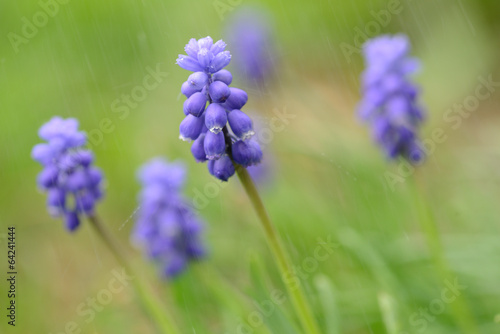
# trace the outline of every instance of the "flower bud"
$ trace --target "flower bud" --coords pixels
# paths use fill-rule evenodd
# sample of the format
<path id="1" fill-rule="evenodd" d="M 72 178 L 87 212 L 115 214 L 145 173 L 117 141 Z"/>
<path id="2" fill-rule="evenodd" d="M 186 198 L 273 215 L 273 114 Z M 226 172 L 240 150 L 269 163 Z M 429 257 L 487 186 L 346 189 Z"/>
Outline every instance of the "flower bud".
<path id="1" fill-rule="evenodd" d="M 90 188 L 96 188 L 101 182 L 103 178 L 103 174 L 101 170 L 96 167 L 92 167 L 87 170 L 87 186 Z M 96 195 L 93 197 L 99 197 L 100 199 L 100 195 Z"/>
<path id="2" fill-rule="evenodd" d="M 185 141 L 196 140 L 199 136 L 202 130 L 205 120 L 204 114 L 200 117 L 196 117 L 192 115 L 187 115 L 181 123 L 179 128 L 180 132 L 180 139 Z"/>
<path id="3" fill-rule="evenodd" d="M 198 44 L 200 49 L 207 48 L 205 49 L 211 50 L 211 49 L 213 45 L 213 39 L 209 36 L 202 38 L 198 40 Z"/>
<path id="4" fill-rule="evenodd" d="M 186 115 L 190 114 L 194 116 L 198 117 L 202 114 L 205 109 L 205 108 L 207 101 L 207 96 L 201 93 L 198 92 L 193 94 L 184 102 L 184 112 Z"/>
<path id="5" fill-rule="evenodd" d="M 71 212 L 67 212 L 65 216 L 65 221 L 67 229 L 71 232 L 72 232 L 79 226 L 80 222 L 78 215 L 77 215 L 76 211 L 69 211 Z"/>
<path id="6" fill-rule="evenodd" d="M 78 163 L 84 167 L 88 167 L 94 160 L 94 156 L 92 152 L 88 150 L 80 150 L 74 153 L 74 158 Z"/>
<path id="7" fill-rule="evenodd" d="M 65 202 L 66 194 L 64 190 L 57 188 L 53 188 L 48 191 L 47 204 L 50 208 L 52 208 L 56 209 L 56 212 L 59 212 L 65 209 Z"/>
<path id="8" fill-rule="evenodd" d="M 206 134 L 204 141 L 204 147 L 206 155 L 209 160 L 216 160 L 220 158 L 224 154 L 225 150 L 225 140 L 223 132 L 216 133 L 218 134 L 208 131 Z"/>
<path id="9" fill-rule="evenodd" d="M 31 157 L 35 160 L 42 164 L 46 164 L 50 162 L 54 156 L 55 154 L 54 149 L 48 144 L 43 143 L 41 144 L 36 144 L 33 148 L 31 152 Z"/>
<path id="10" fill-rule="evenodd" d="M 214 162 L 213 169 L 213 175 L 217 178 L 223 181 L 227 181 L 235 172 L 235 169 L 233 164 L 231 160 L 227 155 L 223 155 L 222 157 Z"/>
<path id="11" fill-rule="evenodd" d="M 42 172 L 40 172 L 37 178 L 37 182 L 40 187 L 46 189 L 56 185 L 58 177 L 59 171 L 57 167 L 52 165 L 49 165 L 44 168 Z"/>
<path id="12" fill-rule="evenodd" d="M 198 162 L 203 162 L 207 160 L 206 153 L 205 154 L 204 143 L 205 135 L 203 132 L 193 143 L 191 147 L 191 151 L 197 163 Z"/>
<path id="13" fill-rule="evenodd" d="M 228 98 L 230 96 L 231 92 L 229 88 L 226 84 L 221 81 L 214 81 L 209 87 L 209 94 L 213 102 L 217 103 L 221 103 L 225 102 Z"/>
<path id="14" fill-rule="evenodd" d="M 232 110 L 235 109 L 240 109 L 246 104 L 248 100 L 248 96 L 246 92 L 242 90 L 237 88 L 231 87 L 230 89 L 231 93 L 224 105 L 226 109 Z"/>
<path id="15" fill-rule="evenodd" d="M 77 195 L 76 198 L 76 203 L 78 211 L 81 212 L 88 214 L 92 213 L 94 206 L 94 197 L 89 193 L 83 193 L 85 194 Z"/>
<path id="16" fill-rule="evenodd" d="M 185 95 L 188 98 L 195 93 L 200 91 L 200 90 L 193 86 L 187 81 L 183 83 L 181 87 L 181 93 Z"/>
<path id="17" fill-rule="evenodd" d="M 216 55 L 224 50 L 226 46 L 226 44 L 224 41 L 220 40 L 218 41 L 212 45 L 210 49 L 213 54 Z"/>
<path id="18" fill-rule="evenodd" d="M 411 163 L 415 165 L 422 163 L 426 156 L 425 153 L 424 149 L 420 146 L 418 142 L 414 141 L 413 142 L 410 146 L 409 151 L 408 149 L 407 155 Z"/>
<path id="19" fill-rule="evenodd" d="M 185 257 L 176 254 L 172 254 L 167 265 L 165 266 L 164 271 L 164 275 L 167 277 L 173 277 L 177 276 L 182 272 L 184 271 L 187 264 L 187 261 Z M 161 251 L 164 252 L 163 248 Z"/>
<path id="20" fill-rule="evenodd" d="M 212 103 L 207 107 L 205 115 L 205 125 L 211 132 L 218 133 L 223 129 L 227 122 L 227 114 L 224 108 L 220 106 L 220 105 L 216 103 Z"/>
<path id="21" fill-rule="evenodd" d="M 207 69 L 210 65 L 215 56 L 213 54 L 209 49 L 205 48 L 201 48 L 198 53 L 198 60 L 199 64 L 204 68 L 202 69 Z"/>
<path id="22" fill-rule="evenodd" d="M 230 85 L 232 81 L 232 74 L 227 70 L 223 69 L 213 74 L 212 79 L 215 81 L 219 81 L 223 82 L 227 85 Z"/>
<path id="23" fill-rule="evenodd" d="M 77 192 L 85 188 L 87 184 L 87 176 L 85 172 L 83 170 L 79 169 L 68 175 L 65 181 L 65 189 L 68 191 L 73 192 Z"/>
<path id="24" fill-rule="evenodd" d="M 229 124 L 234 134 L 239 138 L 244 140 L 249 138 L 255 134 L 252 127 L 252 122 L 249 116 L 243 112 L 239 110 L 232 110 L 228 115 Z"/>
<path id="25" fill-rule="evenodd" d="M 208 170 L 211 175 L 214 176 L 215 176 L 214 173 L 214 165 L 216 160 L 209 160 L 207 163 Z"/>
<path id="26" fill-rule="evenodd" d="M 256 141 L 252 140 L 244 141 L 240 140 L 232 144 L 232 155 L 235 162 L 245 167 L 251 166 L 260 163 L 262 156 L 262 151 L 259 145 Z"/>
<path id="27" fill-rule="evenodd" d="M 199 71 L 203 71 L 203 68 L 198 61 L 198 60 L 189 56 L 183 55 L 179 55 L 179 56 L 176 61 L 176 65 L 177 64 L 182 68 L 191 71 L 195 72 Z"/>
<path id="28" fill-rule="evenodd" d="M 199 47 L 197 39 L 191 38 L 187 45 L 186 43 L 186 45 L 185 48 L 184 48 L 188 56 L 189 56 L 196 59 L 197 58 L 197 54 L 199 50 Z"/>
<path id="29" fill-rule="evenodd" d="M 208 80 L 209 79 L 207 74 L 203 72 L 195 72 L 189 76 L 187 81 L 189 85 L 195 88 L 199 91 L 200 90 L 207 84 Z"/>
<path id="30" fill-rule="evenodd" d="M 229 51 L 224 51 L 219 53 L 213 58 L 213 59 L 209 68 L 209 73 L 214 73 L 219 71 L 229 64 L 231 59 L 231 56 Z"/>

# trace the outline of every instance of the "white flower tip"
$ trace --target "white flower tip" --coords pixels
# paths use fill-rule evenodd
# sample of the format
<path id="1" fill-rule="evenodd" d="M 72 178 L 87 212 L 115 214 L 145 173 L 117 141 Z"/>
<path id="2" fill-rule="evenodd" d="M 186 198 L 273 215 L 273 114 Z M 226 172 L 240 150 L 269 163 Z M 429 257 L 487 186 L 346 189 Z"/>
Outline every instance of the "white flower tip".
<path id="1" fill-rule="evenodd" d="M 251 130 L 247 132 L 242 135 L 241 139 L 244 140 L 248 139 L 255 135 L 255 132 L 252 130 Z"/>
<path id="2" fill-rule="evenodd" d="M 183 140 L 182 141 L 190 142 L 193 141 L 189 138 L 185 137 L 181 135 L 179 135 L 179 139 Z"/>

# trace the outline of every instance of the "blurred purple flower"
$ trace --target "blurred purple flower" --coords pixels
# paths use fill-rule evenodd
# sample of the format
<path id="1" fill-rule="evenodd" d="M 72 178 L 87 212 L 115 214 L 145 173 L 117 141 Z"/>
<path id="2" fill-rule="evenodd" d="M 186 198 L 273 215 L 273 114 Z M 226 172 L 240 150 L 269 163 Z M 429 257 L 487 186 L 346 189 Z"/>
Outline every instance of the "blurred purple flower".
<path id="1" fill-rule="evenodd" d="M 169 163 L 160 158 L 155 158 L 143 166 L 138 173 L 138 178 L 142 184 L 143 188 L 139 196 L 140 208 L 136 224 L 132 233 L 132 241 L 146 252 L 148 256 L 161 263 L 163 275 L 170 278 L 177 276 L 185 269 L 189 261 L 202 258 L 205 254 L 205 250 L 200 240 L 200 235 L 203 225 L 184 199 L 181 193 L 184 184 L 186 172 L 183 164 L 177 162 Z"/>
<path id="2" fill-rule="evenodd" d="M 373 39 L 365 43 L 363 48 L 366 64 L 366 68 L 362 76 L 362 87 L 363 97 L 358 108 L 358 112 L 361 118 L 371 126 L 373 138 L 381 147 L 389 158 L 393 159 L 400 156 L 414 163 L 420 162 L 424 157 L 424 153 L 420 145 L 417 133 L 424 117 L 422 108 L 418 105 L 417 100 L 419 93 L 418 88 L 409 80 L 408 76 L 416 72 L 419 66 L 418 60 L 409 57 L 410 43 L 407 37 L 403 35 L 397 35 L 393 36 L 385 35 Z"/>
<path id="3" fill-rule="evenodd" d="M 197 162 L 209 161 L 208 166 L 210 174 L 223 181 L 227 181 L 235 172 L 232 160 L 244 167 L 248 167 L 260 163 L 262 156 L 262 152 L 257 142 L 250 139 L 254 134 L 252 121 L 245 113 L 240 110 L 247 102 L 248 96 L 246 92 L 240 89 L 228 86 L 232 83 L 232 74 L 223 68 L 229 64 L 231 57 L 228 51 L 224 51 L 226 44 L 221 40 L 215 43 L 209 36 L 199 40 L 191 39 L 184 49 L 188 55 L 180 55 L 176 62 L 183 68 L 195 72 L 189 76 L 187 81 L 182 84 L 181 91 L 187 98 L 184 104 L 185 119 L 180 124 L 180 139 L 194 141 L 191 151 Z M 235 156 L 233 151 L 237 151 Z"/>
<path id="4" fill-rule="evenodd" d="M 259 85 L 263 83 L 269 78 L 272 73 L 274 65 L 272 60 L 274 55 L 272 39 L 272 32 L 268 13 L 261 9 L 257 8 L 250 8 L 246 7 L 241 9 L 234 15 L 233 15 L 226 28 L 227 39 L 232 51 L 234 58 L 233 64 L 240 75 L 249 83 Z"/>
<path id="5" fill-rule="evenodd" d="M 49 213 L 57 217 L 64 217 L 66 227 L 69 231 L 73 231 L 80 225 L 80 214 L 91 215 L 98 200 L 102 198 L 102 192 L 100 186 L 103 177 L 101 171 L 92 165 L 94 157 L 91 151 L 82 148 L 86 143 L 86 135 L 78 130 L 78 120 L 71 118 L 65 119 L 54 117 L 39 129 L 39 136 L 48 142 L 35 145 L 31 153 L 32 158 L 42 164 L 44 168 L 37 177 L 37 183 L 39 188 L 47 192 L 48 196 L 47 204 Z"/>

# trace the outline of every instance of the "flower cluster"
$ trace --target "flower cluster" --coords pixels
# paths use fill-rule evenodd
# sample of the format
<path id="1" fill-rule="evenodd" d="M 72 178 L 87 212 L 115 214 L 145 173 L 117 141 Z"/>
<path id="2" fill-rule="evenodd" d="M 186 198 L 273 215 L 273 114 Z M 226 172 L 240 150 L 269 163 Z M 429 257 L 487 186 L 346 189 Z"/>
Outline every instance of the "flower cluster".
<path id="1" fill-rule="evenodd" d="M 185 179 L 185 167 L 180 163 L 168 163 L 160 158 L 154 158 L 139 170 L 138 177 L 143 186 L 139 197 L 140 207 L 137 221 L 133 231 L 132 238 L 133 242 L 145 250 L 149 257 L 161 263 L 164 275 L 168 277 L 174 277 L 182 272 L 189 261 L 201 258 L 206 253 L 199 239 L 202 225 L 181 194 Z"/>
<path id="2" fill-rule="evenodd" d="M 258 143 L 251 139 L 254 133 L 251 119 L 240 109 L 246 104 L 248 97 L 245 91 L 229 86 L 232 81 L 232 74 L 223 68 L 230 63 L 231 57 L 229 51 L 224 51 L 226 45 L 221 39 L 214 44 L 210 36 L 199 40 L 191 39 L 185 48 L 187 55 L 180 55 L 176 62 L 180 67 L 193 72 L 183 84 L 180 91 L 187 97 L 183 107 L 185 118 L 180 125 L 180 139 L 194 141 L 190 150 L 198 162 L 208 161 L 208 169 L 211 174 L 221 180 L 226 181 L 236 172 L 232 160 L 245 168 L 259 163 L 262 157 L 262 152 Z"/>
<path id="3" fill-rule="evenodd" d="M 47 204 L 49 212 L 53 215 L 58 217 L 63 216 L 68 230 L 73 231 L 79 226 L 80 221 L 79 214 L 91 215 L 96 203 L 102 196 L 100 185 L 102 178 L 102 174 L 100 170 L 92 165 L 94 157 L 91 151 L 82 148 L 86 143 L 86 135 L 78 130 L 78 120 L 71 118 L 65 119 L 54 117 L 39 129 L 39 136 L 48 142 L 35 145 L 31 154 L 33 159 L 42 164 L 44 168 L 39 174 L 37 180 L 38 186 L 49 194 Z"/>
<path id="4" fill-rule="evenodd" d="M 233 55 L 235 56 L 234 65 L 240 75 L 241 75 L 250 83 L 256 85 L 263 85 L 273 72 L 274 65 L 272 59 L 274 55 L 273 45 L 271 39 L 272 32 L 268 13 L 260 9 L 247 7 L 240 10 L 232 17 L 226 29 L 226 33 L 228 41 L 231 46 Z"/>
<path id="5" fill-rule="evenodd" d="M 370 124 L 374 139 L 383 149 L 388 157 L 393 159 L 399 156 L 416 163 L 423 159 L 424 154 L 418 140 L 417 131 L 423 120 L 423 112 L 421 107 L 417 104 L 418 90 L 414 84 L 408 80 L 408 76 L 416 71 L 419 65 L 417 59 L 409 58 L 410 44 L 406 36 L 402 35 L 394 36 L 381 36 L 366 42 L 363 48 L 364 55 L 367 66 L 362 76 L 362 82 L 363 98 L 359 106 L 359 114 L 363 120 Z"/>

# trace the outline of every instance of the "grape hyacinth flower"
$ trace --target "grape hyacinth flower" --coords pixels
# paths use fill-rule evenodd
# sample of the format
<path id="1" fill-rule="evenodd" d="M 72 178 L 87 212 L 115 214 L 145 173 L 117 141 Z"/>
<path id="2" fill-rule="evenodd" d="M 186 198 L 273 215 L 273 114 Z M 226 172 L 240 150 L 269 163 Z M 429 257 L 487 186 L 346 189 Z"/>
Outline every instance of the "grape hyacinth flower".
<path id="1" fill-rule="evenodd" d="M 167 163 L 164 159 L 155 158 L 143 166 L 137 174 L 143 188 L 139 196 L 140 207 L 137 221 L 132 234 L 132 239 L 135 244 L 144 249 L 148 256 L 161 263 L 163 275 L 170 278 L 179 275 L 185 268 L 189 261 L 203 258 L 205 250 L 200 240 L 200 233 L 202 229 L 202 224 L 187 203 L 181 193 L 186 174 L 184 165 L 180 163 Z"/>
<path id="2" fill-rule="evenodd" d="M 363 51 L 366 63 L 366 69 L 362 75 L 362 87 L 363 97 L 358 108 L 359 117 L 370 125 L 374 139 L 391 160 L 401 156 L 413 163 L 418 163 L 425 157 L 419 141 L 417 131 L 422 122 L 424 117 L 422 108 L 418 105 L 417 100 L 419 93 L 418 89 L 407 77 L 417 71 L 419 64 L 418 60 L 409 57 L 410 45 L 408 38 L 403 35 L 388 36 L 384 35 L 368 41 L 363 47 Z"/>
<path id="3" fill-rule="evenodd" d="M 64 119 L 60 117 L 54 117 L 39 129 L 38 136 L 48 142 L 35 145 L 31 153 L 32 158 L 43 165 L 43 169 L 37 177 L 37 185 L 48 194 L 47 204 L 49 213 L 57 217 L 64 217 L 66 227 L 69 231 L 73 231 L 79 226 L 81 214 L 92 215 L 96 203 L 102 196 L 100 185 L 103 178 L 101 171 L 93 165 L 94 157 L 92 152 L 83 148 L 87 140 L 84 132 L 78 131 L 79 122 L 73 118 Z"/>
<path id="4" fill-rule="evenodd" d="M 231 19 L 226 28 L 227 39 L 232 48 L 232 52 L 235 57 L 234 65 L 239 74 L 249 83 L 258 85 L 265 84 L 266 80 L 271 76 L 274 66 L 272 59 L 274 54 L 272 39 L 272 32 L 269 15 L 264 9 L 245 7 L 238 11 Z"/>
<path id="5" fill-rule="evenodd" d="M 231 57 L 229 51 L 224 51 L 226 44 L 221 40 L 214 43 L 210 36 L 199 40 L 191 39 L 185 48 L 187 55 L 179 55 L 177 62 L 178 66 L 193 72 L 182 86 L 181 91 L 187 98 L 183 108 L 186 116 L 180 126 L 180 139 L 193 140 L 191 151 L 197 162 L 207 161 L 210 174 L 225 182 L 236 173 L 259 218 L 279 269 L 283 278 L 292 270 L 292 265 L 285 248 L 269 217 L 253 181 L 246 168 L 258 164 L 262 159 L 262 151 L 257 141 L 252 139 L 254 132 L 251 119 L 241 110 L 248 100 L 246 92 L 240 89 L 228 86 L 232 83 L 232 74 L 223 68 L 230 63 Z M 300 287 L 294 288 L 284 282 L 292 299 L 294 308 L 306 333 L 319 334 L 320 332 L 304 292 Z"/>
<path id="6" fill-rule="evenodd" d="M 214 43 L 211 37 L 206 37 L 198 40 L 191 39 L 185 47 L 186 55 L 179 55 L 177 63 L 180 67 L 193 72 L 182 85 L 181 91 L 187 98 L 183 106 L 185 117 L 180 126 L 180 139 L 188 141 L 194 141 L 190 150 L 198 163 L 208 161 L 208 169 L 211 174 L 222 181 L 227 181 L 235 172 L 234 162 L 246 168 L 259 163 L 262 158 L 262 152 L 258 143 L 251 139 L 254 134 L 252 121 L 241 109 L 247 103 L 248 97 L 247 93 L 239 88 L 229 87 L 232 81 L 232 74 L 223 68 L 229 64 L 231 57 L 229 51 L 225 51 L 226 44 L 221 40 Z"/>

